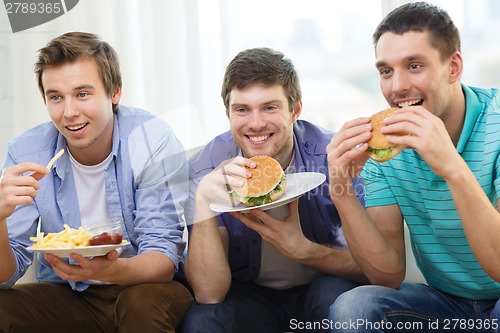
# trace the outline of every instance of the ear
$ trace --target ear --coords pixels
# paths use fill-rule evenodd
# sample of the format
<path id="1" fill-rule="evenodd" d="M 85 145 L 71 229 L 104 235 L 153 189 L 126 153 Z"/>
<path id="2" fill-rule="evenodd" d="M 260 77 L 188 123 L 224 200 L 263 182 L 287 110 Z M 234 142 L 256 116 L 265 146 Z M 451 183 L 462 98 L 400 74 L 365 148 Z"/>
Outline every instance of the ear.
<path id="1" fill-rule="evenodd" d="M 296 121 L 299 117 L 301 113 L 302 109 L 302 100 L 301 100 L 297 102 L 293 110 L 292 111 L 292 120 L 294 124 Z"/>
<path id="2" fill-rule="evenodd" d="M 460 53 L 461 52 L 456 51 L 452 56 L 451 58 L 450 65 L 450 83 L 454 83 L 458 81 L 460 81 L 463 71 L 463 59 Z"/>
<path id="3" fill-rule="evenodd" d="M 112 104 L 118 104 L 121 98 L 122 90 L 122 88 L 117 86 L 112 96 Z"/>

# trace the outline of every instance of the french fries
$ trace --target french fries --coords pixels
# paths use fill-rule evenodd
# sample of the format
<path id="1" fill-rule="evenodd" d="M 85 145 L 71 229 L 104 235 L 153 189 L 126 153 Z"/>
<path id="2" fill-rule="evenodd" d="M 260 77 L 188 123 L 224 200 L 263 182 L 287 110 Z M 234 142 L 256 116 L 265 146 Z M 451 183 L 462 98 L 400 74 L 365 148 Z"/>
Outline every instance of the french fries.
<path id="1" fill-rule="evenodd" d="M 42 231 L 37 237 L 30 237 L 30 240 L 34 242 L 33 248 L 72 248 L 89 245 L 89 240 L 91 236 L 88 231 L 84 228 L 80 227 L 76 229 L 70 227 L 66 224 L 64 224 L 64 230 L 57 233 L 49 233 L 45 236 Z"/>
<path id="2" fill-rule="evenodd" d="M 59 159 L 64 153 L 64 149 L 61 149 L 48 163 L 46 167 L 47 169 L 51 169 L 56 160 Z"/>

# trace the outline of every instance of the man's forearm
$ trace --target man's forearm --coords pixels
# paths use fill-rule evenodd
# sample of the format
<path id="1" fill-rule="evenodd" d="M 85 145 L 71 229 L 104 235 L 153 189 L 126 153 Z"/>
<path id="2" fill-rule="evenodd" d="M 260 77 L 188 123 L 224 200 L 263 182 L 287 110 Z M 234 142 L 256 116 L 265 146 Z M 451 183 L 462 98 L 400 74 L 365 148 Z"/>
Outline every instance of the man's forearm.
<path id="1" fill-rule="evenodd" d="M 348 250 L 339 248 L 334 248 L 308 241 L 307 245 L 303 246 L 304 251 L 302 257 L 295 259 L 300 263 L 308 266 L 323 273 L 342 277 L 361 283 L 367 283 L 368 281 Z"/>
<path id="2" fill-rule="evenodd" d="M 402 249 L 398 249 L 389 240 L 388 235 L 396 242 L 400 240 L 403 236 L 402 231 L 402 221 L 393 229 L 381 230 L 355 196 L 345 196 L 335 198 L 334 202 L 337 208 L 342 221 L 343 229 L 351 255 L 362 271 L 370 281 L 371 283 L 396 288 L 403 281 L 405 272 L 404 241 L 402 244 Z M 381 209 L 376 212 L 380 213 Z M 392 208 L 384 208 L 387 210 Z"/>
<path id="3" fill-rule="evenodd" d="M 149 251 L 130 258 L 119 258 L 114 264 L 110 274 L 103 281 L 109 282 L 120 285 L 129 285 L 141 283 L 160 283 L 172 281 L 175 269 L 174 264 L 171 259 L 164 254 L 157 251 Z"/>
<path id="4" fill-rule="evenodd" d="M 13 275 L 16 269 L 16 262 L 14 254 L 9 241 L 8 235 L 8 231 L 6 219 L 2 219 L 0 222 L 0 282 L 4 282 L 10 279 Z"/>
<path id="5" fill-rule="evenodd" d="M 186 276 L 193 290 L 198 303 L 217 303 L 223 301 L 231 283 L 231 274 L 217 222 L 215 218 L 206 221 L 195 223 L 190 233 L 188 253 L 185 264 L 185 270 Z"/>
<path id="6" fill-rule="evenodd" d="M 491 258 L 500 258 L 500 212 L 492 204 L 477 181 L 474 175 L 464 162 L 461 168 L 456 168 L 454 172 L 449 174 L 445 179 L 449 187 L 462 224 L 467 239 L 473 252 L 481 266 L 490 277 L 500 282 L 500 268 L 495 260 Z"/>

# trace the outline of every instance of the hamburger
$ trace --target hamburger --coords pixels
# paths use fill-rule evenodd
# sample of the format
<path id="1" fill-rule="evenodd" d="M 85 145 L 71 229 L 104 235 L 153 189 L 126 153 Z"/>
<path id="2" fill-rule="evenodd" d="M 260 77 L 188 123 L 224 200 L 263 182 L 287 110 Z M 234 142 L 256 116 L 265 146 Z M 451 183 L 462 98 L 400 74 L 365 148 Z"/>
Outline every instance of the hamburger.
<path id="1" fill-rule="evenodd" d="M 233 198 L 247 206 L 257 206 L 278 200 L 284 193 L 286 188 L 286 176 L 280 164 L 273 157 L 262 155 L 251 157 L 250 159 L 256 163 L 256 168 L 246 168 L 253 175 L 249 178 L 241 178 L 244 182 L 243 187 L 235 187 L 231 186 L 231 194 Z"/>
<path id="2" fill-rule="evenodd" d="M 367 155 L 372 159 L 379 162 L 384 162 L 389 160 L 404 150 L 407 147 L 403 145 L 397 145 L 387 142 L 385 135 L 381 133 L 381 128 L 384 126 L 383 121 L 386 118 L 393 115 L 399 108 L 390 108 L 381 111 L 371 116 L 370 120 L 372 125 L 372 136 L 368 143 Z"/>

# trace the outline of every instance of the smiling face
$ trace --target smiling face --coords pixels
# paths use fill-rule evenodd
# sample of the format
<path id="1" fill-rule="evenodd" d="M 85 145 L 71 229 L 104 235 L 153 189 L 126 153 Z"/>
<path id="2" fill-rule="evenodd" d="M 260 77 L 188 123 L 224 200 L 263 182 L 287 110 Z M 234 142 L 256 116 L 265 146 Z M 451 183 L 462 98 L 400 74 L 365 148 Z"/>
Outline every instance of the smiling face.
<path id="1" fill-rule="evenodd" d="M 288 104 L 282 85 L 275 85 L 268 87 L 261 85 L 252 85 L 241 90 L 232 88 L 230 95 L 228 115 L 230 123 L 231 133 L 236 143 L 241 149 L 244 156 L 248 158 L 259 155 L 268 155 L 276 159 L 284 168 L 291 160 L 293 148 L 293 125 L 300 114 L 302 106 L 300 101 L 292 112 Z"/>
<path id="2" fill-rule="evenodd" d="M 113 115 L 112 104 L 119 102 L 121 95 L 121 88 L 117 88 L 112 97 L 108 96 L 101 80 L 94 60 L 79 60 L 75 62 L 47 68 L 43 71 L 42 80 L 47 103 L 47 108 L 52 121 L 67 141 L 68 148 L 75 159 L 85 165 L 96 165 L 105 159 L 111 151 L 112 145 L 113 123 Z"/>
<path id="3" fill-rule="evenodd" d="M 376 65 L 380 75 L 380 84 L 383 95 L 389 104 L 394 107 L 399 107 L 416 104 L 421 105 L 444 121 L 448 118 L 450 111 L 456 107 L 455 100 L 459 100 L 457 94 L 461 93 L 460 84 L 460 78 L 462 66 L 462 60 L 460 55 L 457 51 L 451 58 L 443 59 L 438 49 L 431 46 L 428 32 L 409 31 L 401 35 L 390 32 L 383 33 L 376 46 Z"/>

